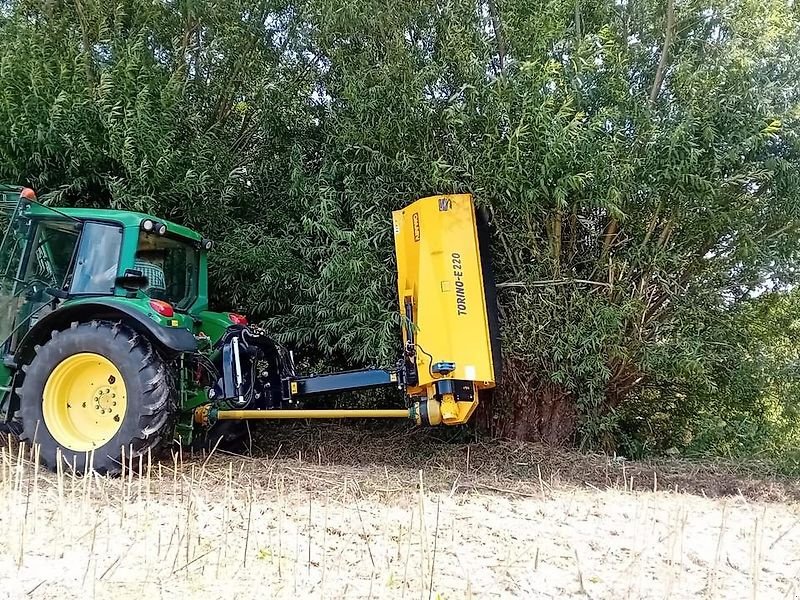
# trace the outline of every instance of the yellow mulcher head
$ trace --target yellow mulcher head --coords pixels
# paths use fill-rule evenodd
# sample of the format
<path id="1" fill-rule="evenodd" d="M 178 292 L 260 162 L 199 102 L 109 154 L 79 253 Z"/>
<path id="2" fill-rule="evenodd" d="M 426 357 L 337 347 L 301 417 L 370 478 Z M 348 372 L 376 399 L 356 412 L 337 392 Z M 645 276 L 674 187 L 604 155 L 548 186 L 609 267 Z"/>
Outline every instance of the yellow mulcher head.
<path id="1" fill-rule="evenodd" d="M 499 343 L 497 331 L 495 291 L 489 262 L 486 223 L 475 210 L 471 194 L 425 197 L 392 214 L 398 274 L 398 294 L 403 323 L 407 394 L 421 398 L 414 411 L 417 422 L 428 424 L 461 424 L 467 421 L 477 406 L 479 391 L 494 387 L 500 371 Z"/>
<path id="2" fill-rule="evenodd" d="M 319 418 L 411 418 L 421 424 L 461 424 L 467 421 L 477 406 L 480 392 L 495 386 L 500 368 L 495 293 L 489 261 L 488 238 L 485 219 L 476 211 L 470 195 L 450 195 L 424 198 L 393 214 L 393 220 L 398 271 L 398 291 L 400 310 L 403 317 L 403 366 L 395 369 L 363 369 L 326 374 L 298 375 L 288 354 L 272 341 L 260 327 L 229 328 L 221 346 L 222 376 L 209 393 L 210 403 L 194 410 L 195 423 L 208 427 L 219 420 Z M 416 402 L 408 409 L 307 409 L 302 406 L 303 400 L 327 394 L 386 387 L 403 387 Z M 269 362 L 281 385 L 266 384 L 278 395 L 268 407 L 250 407 L 244 374 L 251 372 L 252 356 Z"/>

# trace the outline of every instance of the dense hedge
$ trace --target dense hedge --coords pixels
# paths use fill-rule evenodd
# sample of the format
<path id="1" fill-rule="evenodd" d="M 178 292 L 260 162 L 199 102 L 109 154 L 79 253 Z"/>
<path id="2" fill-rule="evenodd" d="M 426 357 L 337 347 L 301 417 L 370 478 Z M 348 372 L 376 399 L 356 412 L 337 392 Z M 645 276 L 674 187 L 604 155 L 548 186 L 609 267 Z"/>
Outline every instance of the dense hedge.
<path id="1" fill-rule="evenodd" d="M 482 417 L 494 434 L 596 445 L 641 453 L 671 449 L 747 452 L 791 439 L 791 410 L 798 401 L 797 295 L 800 201 L 798 190 L 798 90 L 800 54 L 797 7 L 782 0 L 552 0 L 534 3 L 517 0 L 335 0 L 54 2 L 7 0 L 0 4 L 0 179 L 32 184 L 51 202 L 142 209 L 196 227 L 219 241 L 212 269 L 219 301 L 261 318 L 308 359 L 332 366 L 387 362 L 398 353 L 389 212 L 421 195 L 468 190 L 494 213 L 494 264 L 498 275 L 505 356 L 505 384 Z"/>

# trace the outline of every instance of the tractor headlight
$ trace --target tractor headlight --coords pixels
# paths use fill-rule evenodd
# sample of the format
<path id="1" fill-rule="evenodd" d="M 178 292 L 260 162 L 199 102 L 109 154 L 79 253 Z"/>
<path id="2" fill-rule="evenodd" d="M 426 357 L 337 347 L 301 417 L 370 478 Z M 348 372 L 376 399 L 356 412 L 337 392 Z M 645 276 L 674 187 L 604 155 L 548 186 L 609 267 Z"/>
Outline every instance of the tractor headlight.
<path id="1" fill-rule="evenodd" d="M 141 224 L 141 228 L 146 232 L 152 232 L 155 226 L 155 222 L 150 219 L 145 219 Z"/>
<path id="2" fill-rule="evenodd" d="M 210 251 L 213 247 L 213 241 L 209 239 L 202 239 L 200 243 L 202 249 L 206 251 Z"/>
<path id="3" fill-rule="evenodd" d="M 158 224 L 156 228 L 156 233 L 159 235 L 163 235 L 166 233 L 167 229 L 166 225 L 162 223 L 163 224 Z"/>

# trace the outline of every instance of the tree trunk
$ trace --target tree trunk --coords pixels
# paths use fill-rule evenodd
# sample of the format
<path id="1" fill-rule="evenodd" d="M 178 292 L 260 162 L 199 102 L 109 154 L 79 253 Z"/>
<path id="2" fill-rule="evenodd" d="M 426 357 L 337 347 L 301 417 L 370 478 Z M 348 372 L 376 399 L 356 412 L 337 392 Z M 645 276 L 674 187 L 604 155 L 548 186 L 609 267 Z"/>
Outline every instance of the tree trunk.
<path id="1" fill-rule="evenodd" d="M 519 360 L 511 358 L 504 361 L 503 378 L 499 386 L 493 393 L 482 395 L 477 421 L 480 427 L 494 436 L 516 440 L 537 441 L 553 445 L 568 445 L 575 442 L 578 422 L 574 396 L 556 383 L 540 381 L 532 369 Z"/>

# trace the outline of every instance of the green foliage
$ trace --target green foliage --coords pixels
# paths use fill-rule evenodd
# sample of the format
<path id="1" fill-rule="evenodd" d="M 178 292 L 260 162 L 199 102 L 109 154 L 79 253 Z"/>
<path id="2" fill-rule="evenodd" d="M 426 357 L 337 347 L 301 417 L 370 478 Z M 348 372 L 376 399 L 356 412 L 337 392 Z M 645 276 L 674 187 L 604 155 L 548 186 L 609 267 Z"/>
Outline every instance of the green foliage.
<path id="1" fill-rule="evenodd" d="M 783 1 L 625 0 L 476 1 L 284 0 L 213 2 L 179 0 L 63 3 L 5 0 L 0 5 L 0 179 L 31 184 L 53 202 L 142 209 L 191 225 L 219 241 L 212 267 L 218 301 L 262 318 L 290 345 L 332 366 L 388 362 L 398 354 L 390 212 L 426 193 L 469 191 L 494 213 L 494 251 L 507 365 L 516 365 L 493 409 L 512 422 L 512 435 L 616 446 L 629 453 L 676 449 L 736 453 L 794 441 L 793 408 L 798 403 L 796 339 L 786 317 L 798 304 L 787 291 L 797 284 L 800 223 L 798 140 L 800 49 L 797 8 Z M 562 423 L 573 414 L 571 426 L 551 432 L 547 423 Z M 525 417 L 545 406 L 548 418 Z"/>
<path id="2" fill-rule="evenodd" d="M 744 302 L 713 323 L 721 350 L 729 356 L 710 367 L 714 370 L 690 387 L 663 382 L 644 391 L 625 408 L 624 446 L 631 455 L 638 456 L 660 451 L 679 451 L 691 455 L 722 455 L 733 457 L 761 454 L 778 460 L 787 470 L 800 473 L 800 402 L 800 288 L 787 294 L 769 293 Z"/>

